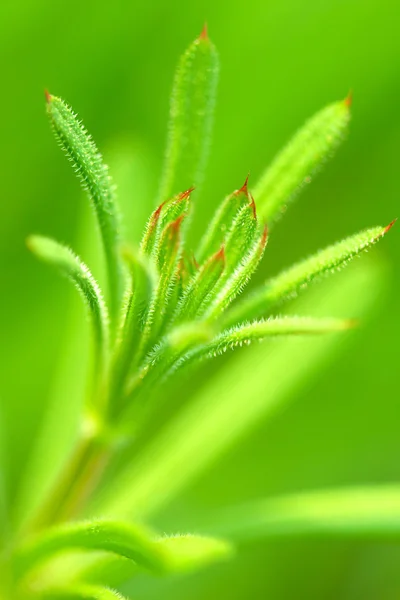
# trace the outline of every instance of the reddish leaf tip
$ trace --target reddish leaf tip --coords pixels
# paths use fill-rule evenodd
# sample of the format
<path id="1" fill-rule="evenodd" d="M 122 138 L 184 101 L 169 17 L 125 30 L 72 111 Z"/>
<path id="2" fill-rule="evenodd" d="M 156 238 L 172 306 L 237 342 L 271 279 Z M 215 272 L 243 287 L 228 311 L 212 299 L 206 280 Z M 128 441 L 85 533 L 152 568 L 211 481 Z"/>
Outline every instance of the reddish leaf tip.
<path id="1" fill-rule="evenodd" d="M 249 196 L 248 185 L 249 175 L 251 174 L 248 174 L 243 185 L 239 189 L 234 192 L 235 195 L 244 194 L 248 197 Z"/>
<path id="2" fill-rule="evenodd" d="M 347 96 L 344 101 L 345 107 L 346 105 L 349 109 L 352 105 L 353 101 L 353 92 L 354 91 L 350 90 Z"/>
<path id="3" fill-rule="evenodd" d="M 392 220 L 385 228 L 382 235 L 385 235 L 393 226 L 397 220 L 397 218 L 396 218 Z"/>
<path id="4" fill-rule="evenodd" d="M 257 214 L 255 201 L 253 196 L 251 195 L 250 194 L 251 200 L 249 207 L 251 207 L 253 211 L 253 217 L 256 221 L 257 219 Z"/>
<path id="5" fill-rule="evenodd" d="M 182 222 L 184 218 L 184 215 L 180 215 L 176 220 L 169 224 L 169 228 L 170 228 L 172 232 L 177 233 L 179 230 Z"/>
<path id="6" fill-rule="evenodd" d="M 199 39 L 202 40 L 209 40 L 208 31 L 208 27 L 207 22 L 205 22 L 202 30 L 199 36 Z"/>
<path id="7" fill-rule="evenodd" d="M 196 259 L 194 254 L 192 252 L 192 262 L 196 269 L 198 270 L 200 267 L 200 266 L 197 260 Z"/>
<path id="8" fill-rule="evenodd" d="M 178 200 L 180 201 L 190 197 L 191 193 L 195 190 L 195 187 L 193 185 L 192 187 L 178 195 Z"/>
<path id="9" fill-rule="evenodd" d="M 215 253 L 214 258 L 217 261 L 222 261 L 224 264 L 226 259 L 225 250 L 225 246 L 226 245 L 222 244 L 221 248 Z"/>
<path id="10" fill-rule="evenodd" d="M 52 97 L 48 90 L 46 88 L 44 91 L 45 99 L 48 104 L 50 103 Z"/>
<path id="11" fill-rule="evenodd" d="M 267 242 L 268 238 L 268 226 L 265 224 L 261 240 L 261 246 L 264 248 Z"/>

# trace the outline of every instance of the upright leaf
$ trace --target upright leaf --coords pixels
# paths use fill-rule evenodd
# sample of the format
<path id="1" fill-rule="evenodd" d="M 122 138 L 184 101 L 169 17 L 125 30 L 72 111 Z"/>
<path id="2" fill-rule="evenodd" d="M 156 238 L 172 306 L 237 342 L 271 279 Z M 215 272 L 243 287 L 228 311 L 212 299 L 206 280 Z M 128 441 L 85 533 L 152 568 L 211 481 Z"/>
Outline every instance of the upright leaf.
<path id="1" fill-rule="evenodd" d="M 34 235 L 28 238 L 27 243 L 30 250 L 42 260 L 58 269 L 64 275 L 73 282 L 84 300 L 89 310 L 95 344 L 95 376 L 101 379 L 108 351 L 108 312 L 100 289 L 87 266 L 67 247 L 49 238 Z"/>
<path id="2" fill-rule="evenodd" d="M 174 321 L 189 320 L 195 318 L 203 303 L 212 292 L 224 272 L 226 260 L 224 245 L 219 250 L 206 261 L 192 276 L 183 292 L 174 317 Z"/>
<path id="3" fill-rule="evenodd" d="M 239 264 L 228 279 L 222 282 L 221 288 L 212 300 L 210 304 L 204 312 L 204 319 L 211 321 L 221 315 L 235 298 L 242 292 L 257 268 L 263 256 L 267 242 L 267 227 L 253 244 L 252 247 L 242 259 Z"/>
<path id="4" fill-rule="evenodd" d="M 101 234 L 107 264 L 110 290 L 109 291 L 112 317 L 116 317 L 123 289 L 121 261 L 119 255 L 119 243 L 118 220 L 114 195 L 114 187 L 109 176 L 107 167 L 103 162 L 102 158 L 94 142 L 71 109 L 60 98 L 46 93 L 47 111 L 56 137 L 61 147 L 71 162 L 84 188 L 88 193 L 95 211 Z"/>
<path id="5" fill-rule="evenodd" d="M 365 230 L 324 249 L 284 271 L 258 288 L 246 298 L 242 300 L 223 317 L 223 322 L 226 327 L 239 322 L 267 315 L 276 304 L 295 296 L 306 288 L 309 284 L 337 271 L 348 264 L 353 258 L 381 239 L 390 229 L 394 225 L 394 220 L 386 227 L 377 227 Z"/>
<path id="6" fill-rule="evenodd" d="M 159 279 L 156 287 L 146 315 L 146 320 L 138 356 L 139 360 L 143 357 L 151 347 L 160 332 L 164 322 L 167 309 L 173 288 L 176 282 L 179 263 L 182 253 L 182 223 L 185 215 L 182 215 L 174 221 L 166 225 L 161 235 L 157 253 L 157 266 L 159 274 Z"/>
<path id="7" fill-rule="evenodd" d="M 261 177 L 254 190 L 254 194 L 260 214 L 269 224 L 273 221 L 285 210 L 286 206 L 312 178 L 324 162 L 331 156 L 342 140 L 347 130 L 350 117 L 351 98 L 347 97 L 344 101 L 333 103 L 319 112 L 304 125 L 295 135 L 285 148 L 279 153 L 270 166 Z"/>
<path id="8" fill-rule="evenodd" d="M 147 308 L 156 285 L 156 274 L 153 265 L 147 260 L 145 256 L 141 256 L 125 248 L 124 256 L 129 270 L 130 284 L 126 294 L 123 321 L 119 335 L 114 356 L 111 377 L 111 386 L 109 404 L 109 409 L 114 412 L 118 409 L 121 399 L 124 384 L 139 347 L 144 327 Z"/>
<path id="9" fill-rule="evenodd" d="M 199 262 L 202 262 L 213 253 L 217 251 L 224 242 L 227 234 L 236 216 L 241 208 L 250 203 L 250 197 L 248 189 L 248 176 L 242 187 L 226 197 L 219 206 L 201 241 L 197 254 Z"/>
<path id="10" fill-rule="evenodd" d="M 166 158 L 160 192 L 161 202 L 193 185 L 197 186 L 201 184 L 208 156 L 212 126 L 219 67 L 217 53 L 204 28 L 203 32 L 189 47 L 180 60 L 176 74 L 171 99 L 170 119 Z"/>

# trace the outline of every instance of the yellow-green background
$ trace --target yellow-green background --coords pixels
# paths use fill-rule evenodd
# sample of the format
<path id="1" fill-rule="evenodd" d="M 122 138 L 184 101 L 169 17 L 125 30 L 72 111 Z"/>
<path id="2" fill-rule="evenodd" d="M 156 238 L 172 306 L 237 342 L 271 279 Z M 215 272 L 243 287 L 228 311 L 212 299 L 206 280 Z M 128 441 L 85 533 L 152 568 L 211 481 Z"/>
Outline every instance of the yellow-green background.
<path id="1" fill-rule="evenodd" d="M 4 1 L 0 7 L 1 114 L 0 159 L 1 178 L 0 225 L 0 399 L 4 422 L 9 491 L 12 498 L 53 388 L 54 374 L 74 298 L 63 281 L 34 261 L 23 245 L 26 235 L 33 231 L 55 236 L 84 250 L 86 226 L 79 225 L 83 217 L 92 228 L 77 183 L 52 138 L 44 113 L 43 88 L 66 98 L 80 114 L 114 170 L 127 218 L 125 231 L 136 240 L 154 203 L 165 143 L 169 93 L 177 58 L 207 20 L 211 36 L 220 51 L 221 70 L 214 142 L 207 181 L 196 214 L 196 233 L 200 232 L 218 199 L 241 184 L 249 170 L 254 181 L 271 157 L 303 121 L 322 106 L 354 90 L 354 105 L 350 136 L 332 164 L 313 182 L 274 232 L 262 268 L 269 274 L 322 246 L 366 226 L 387 223 L 399 215 L 400 95 L 400 8 L 396 0 L 222 1 L 163 2 L 89 1 L 52 2 L 40 0 Z M 372 317 L 334 364 L 298 392 L 291 406 L 248 436 L 158 518 L 159 527 L 178 527 L 182 516 L 210 507 L 278 492 L 341 484 L 399 481 L 400 475 L 399 344 L 400 236 L 397 226 L 374 253 L 385 271 L 386 288 Z M 391 544 L 285 541 L 246 545 L 233 562 L 189 578 L 168 581 L 142 579 L 132 597 L 143 599 L 257 598 L 393 599 L 400 598 L 400 550 Z M 71 354 L 82 352 L 87 337 Z"/>

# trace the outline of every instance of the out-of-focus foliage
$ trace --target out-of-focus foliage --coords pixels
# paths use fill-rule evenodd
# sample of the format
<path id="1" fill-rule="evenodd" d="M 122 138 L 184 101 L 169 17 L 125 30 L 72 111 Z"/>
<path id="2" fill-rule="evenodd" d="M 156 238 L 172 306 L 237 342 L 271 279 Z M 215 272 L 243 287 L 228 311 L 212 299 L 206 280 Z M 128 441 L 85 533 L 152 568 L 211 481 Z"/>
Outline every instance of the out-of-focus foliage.
<path id="1" fill-rule="evenodd" d="M 298 3 L 287 1 L 273 5 L 254 0 L 247 3 L 200 3 L 168 5 L 161 3 L 69 3 L 68 15 L 47 2 L 3 3 L 0 20 L 4 86 L 8 93 L 2 95 L 2 218 L 0 222 L 0 267 L 2 286 L 0 319 L 2 404 L 5 456 L 14 458 L 5 476 L 7 496 L 15 497 L 17 478 L 38 433 L 38 423 L 54 394 L 80 402 L 73 385 L 83 391 L 83 383 L 57 378 L 55 365 L 64 353 L 64 362 L 82 364 L 81 313 L 78 319 L 78 338 L 71 333 L 71 305 L 62 283 L 54 285 L 53 276 L 34 264 L 24 248 L 24 239 L 31 230 L 53 235 L 75 246 L 85 261 L 94 265 L 99 246 L 87 234 L 91 227 L 78 231 L 81 207 L 78 189 L 44 126 L 42 92 L 45 86 L 68 97 L 102 146 L 119 184 L 121 201 L 129 216 L 126 227 L 136 240 L 154 204 L 164 148 L 166 114 L 171 77 L 177 58 L 206 18 L 223 59 L 211 173 L 199 197 L 193 239 L 198 240 L 216 204 L 250 168 L 255 179 L 301 121 L 327 103 L 353 88 L 355 97 L 350 139 L 334 163 L 317 179 L 271 237 L 269 255 L 260 274 L 261 281 L 326 244 L 376 222 L 389 222 L 398 212 L 397 161 L 400 132 L 398 110 L 400 53 L 397 38 L 399 19 L 396 2 Z M 393 378 L 397 370 L 399 241 L 393 235 L 371 260 L 389 264 L 387 296 L 331 370 L 290 393 L 297 403 L 263 427 L 262 419 L 253 435 L 231 449 L 230 453 L 156 516 L 160 528 L 177 529 L 192 521 L 197 512 L 216 505 L 235 504 L 253 498 L 319 486 L 392 481 L 396 479 L 399 450 L 397 393 Z M 398 549 L 382 545 L 285 541 L 248 548 L 231 565 L 169 584 L 167 589 L 143 579 L 137 597 L 186 597 L 218 597 L 229 590 L 230 597 L 334 597 L 396 598 L 399 592 Z M 242 393 L 268 396 L 266 386 L 256 387 L 255 380 L 248 379 Z M 180 401 L 175 395 L 164 405 L 160 421 L 174 413 Z M 178 395 L 185 398 L 194 387 L 191 381 Z M 337 316 L 358 316 L 345 311 L 343 302 Z M 65 417 L 63 435 L 74 429 Z M 144 200 L 132 204 L 133 193 Z M 103 278 L 99 266 L 94 275 Z"/>

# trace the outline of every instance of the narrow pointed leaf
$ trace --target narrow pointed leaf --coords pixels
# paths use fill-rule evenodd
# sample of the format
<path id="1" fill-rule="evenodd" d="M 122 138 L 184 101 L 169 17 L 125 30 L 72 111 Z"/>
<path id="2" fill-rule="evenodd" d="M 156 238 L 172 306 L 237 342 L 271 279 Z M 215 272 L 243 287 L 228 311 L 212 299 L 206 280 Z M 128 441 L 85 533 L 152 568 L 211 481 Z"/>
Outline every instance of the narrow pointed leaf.
<path id="1" fill-rule="evenodd" d="M 156 246 L 159 228 L 159 224 L 161 213 L 163 210 L 165 203 L 162 203 L 154 210 L 149 219 L 145 228 L 144 234 L 141 242 L 140 249 L 142 254 L 148 257 L 152 255 L 153 251 Z"/>
<path id="2" fill-rule="evenodd" d="M 183 55 L 179 63 L 175 78 L 171 100 L 170 119 L 166 158 L 160 194 L 161 202 L 193 185 L 197 186 L 201 184 L 208 157 L 212 126 L 219 67 L 218 55 L 205 30 L 202 34 L 194 41 Z"/>
<path id="3" fill-rule="evenodd" d="M 128 600 L 121 594 L 114 590 L 104 587 L 81 584 L 77 584 L 71 587 L 50 589 L 38 594 L 38 597 L 44 600 L 48 599 L 49 600 Z"/>
<path id="4" fill-rule="evenodd" d="M 47 111 L 56 137 L 61 147 L 71 162 L 84 188 L 88 193 L 95 211 L 101 234 L 107 264 L 109 281 L 109 291 L 112 315 L 116 316 L 122 294 L 123 285 L 122 280 L 122 266 L 118 250 L 119 243 L 118 220 L 114 194 L 114 187 L 109 176 L 108 169 L 92 139 L 70 107 L 59 98 L 47 93 Z"/>
<path id="5" fill-rule="evenodd" d="M 254 189 L 254 196 L 261 216 L 269 223 L 278 218 L 281 212 L 285 210 L 287 205 L 311 179 L 321 166 L 331 156 L 342 140 L 347 130 L 350 118 L 350 108 L 351 100 L 348 98 L 343 101 L 331 104 L 319 112 L 306 123 L 295 135 L 285 148 L 279 153 L 270 166 L 261 177 Z"/>
<path id="6" fill-rule="evenodd" d="M 126 249 L 124 255 L 130 277 L 130 285 L 126 295 L 123 321 L 113 361 L 110 396 L 110 409 L 117 410 L 120 402 L 124 384 L 139 347 L 144 328 L 147 307 L 149 303 L 156 285 L 156 275 L 154 267 L 145 257 Z"/>
<path id="7" fill-rule="evenodd" d="M 271 318 L 265 321 L 259 321 L 234 327 L 225 331 L 220 334 L 210 343 L 198 351 L 198 353 L 210 356 L 216 356 L 244 345 L 249 345 L 255 341 L 261 341 L 269 337 L 289 335 L 307 335 L 322 334 L 330 332 L 347 330 L 354 325 L 354 321 L 332 318 L 294 317 L 283 317 Z"/>
<path id="8" fill-rule="evenodd" d="M 284 271 L 257 289 L 248 297 L 242 300 L 227 313 L 223 320 L 225 327 L 242 321 L 264 316 L 279 303 L 286 299 L 292 298 L 305 289 L 309 284 L 337 271 L 348 264 L 353 258 L 369 248 L 383 237 L 392 226 L 394 222 L 385 227 L 377 227 L 365 230 L 324 249 Z"/>
<path id="9" fill-rule="evenodd" d="M 146 320 L 139 352 L 139 360 L 143 357 L 150 348 L 160 331 L 165 320 L 165 317 L 172 292 L 177 280 L 177 272 L 182 252 L 182 223 L 184 214 L 175 221 L 167 225 L 161 235 L 158 251 L 158 264 L 159 280 L 155 290 L 146 315 Z"/>
<path id="10" fill-rule="evenodd" d="M 243 258 L 240 263 L 229 278 L 223 284 L 208 308 L 204 313 L 203 318 L 208 321 L 212 321 L 223 313 L 233 300 L 242 292 L 257 268 L 263 256 L 267 242 L 267 230 L 266 227 L 259 238 L 254 242 L 253 246 L 250 250 Z"/>
<path id="11" fill-rule="evenodd" d="M 249 346 L 255 341 L 259 342 L 275 336 L 319 335 L 331 332 L 348 330 L 354 326 L 354 321 L 334 318 L 292 317 L 278 317 L 262 321 L 258 321 L 235 326 L 222 332 L 209 342 L 199 345 L 180 357 L 175 363 L 171 362 L 166 377 L 170 376 L 183 366 L 187 367 L 200 360 L 214 358 L 230 350 L 234 350 L 243 346 Z"/>
<path id="12" fill-rule="evenodd" d="M 220 250 L 210 257 L 196 272 L 189 281 L 189 282 L 183 293 L 174 317 L 174 321 L 178 322 L 182 320 L 189 320 L 195 317 L 202 304 L 212 292 L 224 272 L 226 260 L 224 245 Z"/>
<path id="13" fill-rule="evenodd" d="M 224 242 L 227 234 L 236 216 L 240 210 L 242 208 L 251 201 L 248 189 L 248 179 L 247 177 L 242 187 L 226 197 L 219 206 L 201 241 L 199 249 L 197 253 L 198 260 L 202 262 L 207 258 L 218 250 Z"/>
<path id="14" fill-rule="evenodd" d="M 35 235 L 28 238 L 27 243 L 30 250 L 38 257 L 42 260 L 58 269 L 61 273 L 72 281 L 78 290 L 85 302 L 88 308 L 93 331 L 96 353 L 95 369 L 101 372 L 108 349 L 108 312 L 100 288 L 87 267 L 69 248 L 49 238 Z"/>
<path id="15" fill-rule="evenodd" d="M 264 499 L 235 507 L 227 507 L 210 520 L 208 529 L 215 531 L 220 535 L 228 535 L 231 539 L 238 540 L 258 539 L 266 537 L 285 536 L 310 536 L 363 538 L 400 541 L 400 486 L 393 484 L 378 486 L 363 486 L 351 488 L 327 489 L 289 494 L 280 497 Z"/>
<path id="16" fill-rule="evenodd" d="M 228 232 L 224 243 L 226 260 L 226 267 L 224 277 L 227 279 L 240 264 L 243 258 L 252 249 L 257 233 L 257 220 L 254 200 L 241 208 L 234 219 Z"/>

